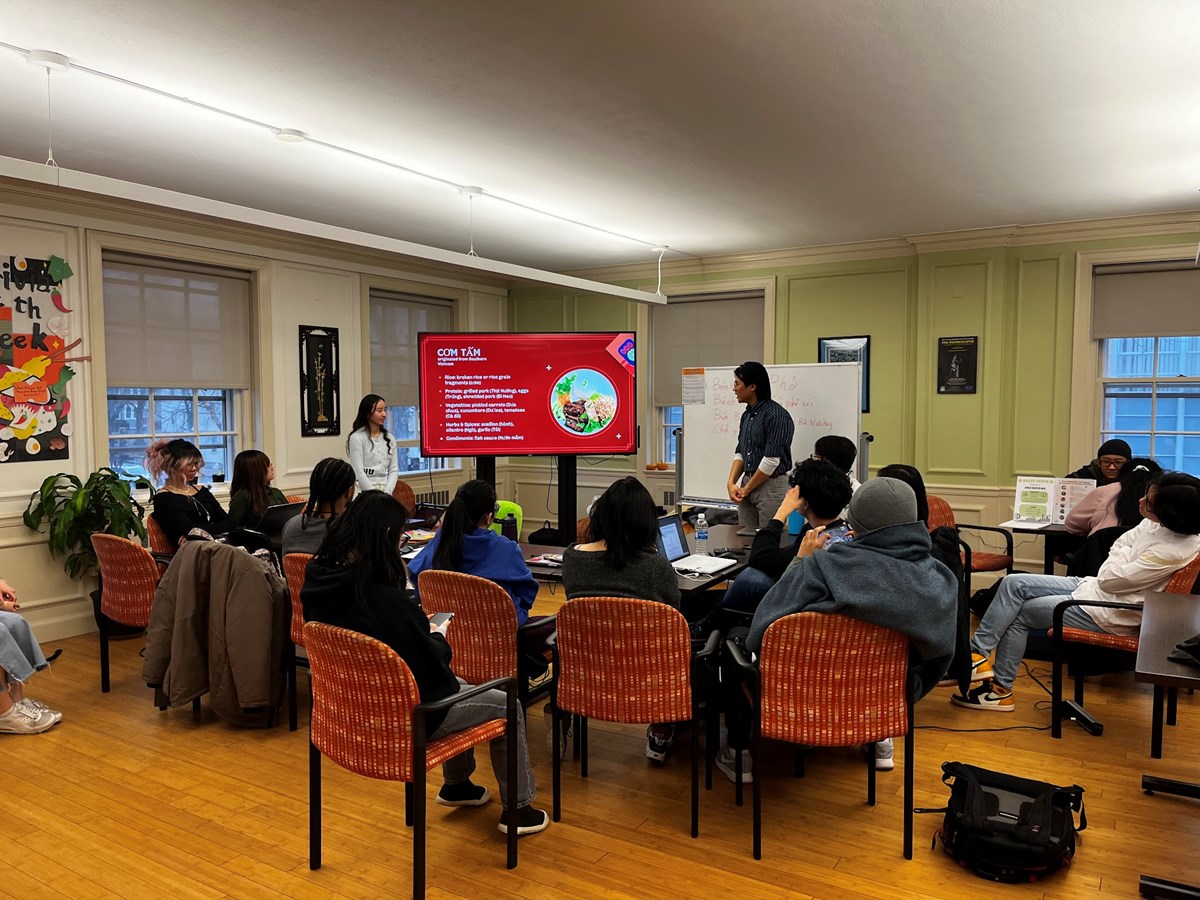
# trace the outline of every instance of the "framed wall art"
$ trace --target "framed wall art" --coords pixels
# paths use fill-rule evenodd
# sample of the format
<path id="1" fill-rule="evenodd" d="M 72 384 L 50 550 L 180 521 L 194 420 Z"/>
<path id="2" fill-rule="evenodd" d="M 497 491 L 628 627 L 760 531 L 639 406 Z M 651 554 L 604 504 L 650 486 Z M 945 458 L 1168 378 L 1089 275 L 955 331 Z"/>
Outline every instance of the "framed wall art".
<path id="1" fill-rule="evenodd" d="M 330 327 L 299 325 L 300 396 L 301 400 L 301 437 L 340 435 L 340 386 L 338 329 Z"/>

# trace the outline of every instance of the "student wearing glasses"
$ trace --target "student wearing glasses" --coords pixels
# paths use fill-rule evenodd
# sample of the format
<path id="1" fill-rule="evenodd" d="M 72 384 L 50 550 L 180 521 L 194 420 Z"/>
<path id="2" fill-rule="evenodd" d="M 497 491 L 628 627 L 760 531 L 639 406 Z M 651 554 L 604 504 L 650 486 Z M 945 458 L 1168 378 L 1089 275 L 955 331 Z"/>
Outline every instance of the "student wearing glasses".
<path id="1" fill-rule="evenodd" d="M 1096 458 L 1084 466 L 1064 477 L 1076 479 L 1090 479 L 1095 481 L 1097 486 L 1111 484 L 1117 481 L 1123 468 L 1132 457 L 1132 450 L 1125 440 L 1113 439 L 1105 442 L 1098 448 Z"/>
<path id="2" fill-rule="evenodd" d="M 203 456 L 195 445 L 184 439 L 158 440 L 147 449 L 144 465 L 153 480 L 165 479 L 165 483 L 152 497 L 153 515 L 172 545 L 177 547 L 193 528 L 198 528 L 215 537 L 227 534 L 234 524 L 224 509 L 207 487 L 196 483 L 204 464 Z"/>

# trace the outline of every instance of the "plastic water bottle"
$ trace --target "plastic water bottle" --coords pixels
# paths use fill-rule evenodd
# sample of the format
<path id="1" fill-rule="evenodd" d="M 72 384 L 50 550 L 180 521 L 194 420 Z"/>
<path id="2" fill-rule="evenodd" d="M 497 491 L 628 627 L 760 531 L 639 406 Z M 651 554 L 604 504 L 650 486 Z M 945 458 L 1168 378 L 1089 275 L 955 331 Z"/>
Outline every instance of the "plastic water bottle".
<path id="1" fill-rule="evenodd" d="M 700 514 L 696 520 L 695 531 L 695 553 L 698 555 L 708 555 L 708 524 L 704 514 Z"/>

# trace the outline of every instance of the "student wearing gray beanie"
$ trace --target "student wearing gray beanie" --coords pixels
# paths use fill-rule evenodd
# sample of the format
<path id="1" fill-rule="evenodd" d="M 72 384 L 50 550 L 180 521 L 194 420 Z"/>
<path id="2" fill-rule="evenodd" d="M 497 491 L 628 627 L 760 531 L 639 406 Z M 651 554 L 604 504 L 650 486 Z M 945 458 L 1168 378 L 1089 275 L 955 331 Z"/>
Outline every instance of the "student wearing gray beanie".
<path id="1" fill-rule="evenodd" d="M 882 477 L 868 481 L 853 495 L 845 518 L 857 537 L 887 526 L 917 522 L 917 505 L 915 493 L 909 485 L 897 479 Z"/>

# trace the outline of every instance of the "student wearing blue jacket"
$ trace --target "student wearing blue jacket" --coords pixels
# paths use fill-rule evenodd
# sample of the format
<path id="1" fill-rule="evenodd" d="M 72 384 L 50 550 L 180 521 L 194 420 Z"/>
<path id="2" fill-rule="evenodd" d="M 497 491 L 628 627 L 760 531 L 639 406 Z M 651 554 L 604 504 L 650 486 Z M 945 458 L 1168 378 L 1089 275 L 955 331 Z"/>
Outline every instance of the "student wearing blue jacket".
<path id="1" fill-rule="evenodd" d="M 444 515 L 440 529 L 435 536 L 407 566 L 415 585 L 420 573 L 428 569 L 450 570 L 485 578 L 501 586 L 512 598 L 519 626 L 526 623 L 538 591 L 538 585 L 529 570 L 518 544 L 490 530 L 496 508 L 497 498 L 494 487 L 488 482 L 476 479 L 467 482 L 460 487 Z"/>

